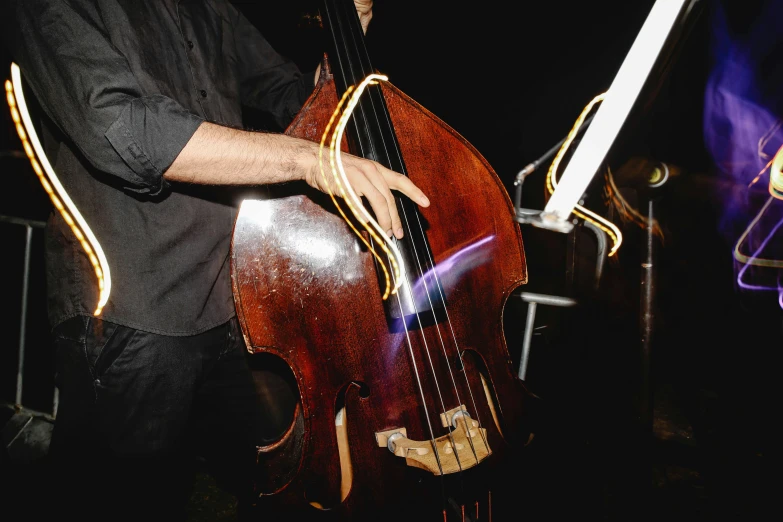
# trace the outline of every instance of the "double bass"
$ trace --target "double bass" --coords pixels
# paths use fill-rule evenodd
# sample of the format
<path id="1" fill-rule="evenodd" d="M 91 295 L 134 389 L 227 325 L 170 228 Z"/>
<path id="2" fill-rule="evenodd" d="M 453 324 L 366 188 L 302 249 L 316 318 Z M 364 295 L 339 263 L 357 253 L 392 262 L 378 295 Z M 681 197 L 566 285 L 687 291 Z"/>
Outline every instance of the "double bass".
<path id="1" fill-rule="evenodd" d="M 516 376 L 504 337 L 502 315 L 507 299 L 527 278 L 523 244 L 510 199 L 496 173 L 476 149 L 454 130 L 389 82 L 368 86 L 352 115 L 340 149 L 376 161 L 408 177 L 430 197 L 431 206 L 420 208 L 399 192 L 395 197 L 405 236 L 396 242 L 405 270 L 397 292 L 384 300 L 383 260 L 371 255 L 372 237 L 359 238 L 328 196 L 303 184 L 271 187 L 268 196 L 243 201 L 235 223 L 231 254 L 232 283 L 239 321 L 249 352 L 285 368 L 296 394 L 295 407 L 283 435 L 260 449 L 256 487 L 263 513 L 276 512 L 296 520 L 422 520 L 437 521 L 504 520 L 503 512 L 516 506 L 513 478 L 517 454 L 530 438 L 525 385 Z M 344 91 L 374 72 L 352 0 L 325 0 L 320 18 L 331 39 L 316 88 L 285 133 L 319 143 Z"/>

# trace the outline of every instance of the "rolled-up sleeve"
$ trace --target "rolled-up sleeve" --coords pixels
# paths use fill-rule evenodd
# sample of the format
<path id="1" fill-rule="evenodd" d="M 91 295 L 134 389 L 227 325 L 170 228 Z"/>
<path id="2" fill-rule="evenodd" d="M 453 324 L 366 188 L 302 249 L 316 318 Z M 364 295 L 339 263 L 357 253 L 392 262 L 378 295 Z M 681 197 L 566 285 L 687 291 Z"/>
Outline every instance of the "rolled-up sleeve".
<path id="1" fill-rule="evenodd" d="M 159 94 L 147 95 L 143 93 L 124 56 L 116 49 L 108 38 L 93 2 L 56 0 L 14 0 L 12 4 L 15 27 L 14 54 L 25 78 L 43 109 L 96 169 L 122 179 L 125 187 L 131 191 L 155 195 L 168 187 L 163 175 L 204 119 L 186 110 L 173 99 Z"/>
<path id="2" fill-rule="evenodd" d="M 285 127 L 291 122 L 314 89 L 314 70 L 303 74 L 294 62 L 286 59 L 276 52 L 255 26 L 241 13 L 235 8 L 229 5 L 229 15 L 234 33 L 239 67 L 241 100 L 243 104 L 260 110 L 270 114 L 281 127 Z"/>

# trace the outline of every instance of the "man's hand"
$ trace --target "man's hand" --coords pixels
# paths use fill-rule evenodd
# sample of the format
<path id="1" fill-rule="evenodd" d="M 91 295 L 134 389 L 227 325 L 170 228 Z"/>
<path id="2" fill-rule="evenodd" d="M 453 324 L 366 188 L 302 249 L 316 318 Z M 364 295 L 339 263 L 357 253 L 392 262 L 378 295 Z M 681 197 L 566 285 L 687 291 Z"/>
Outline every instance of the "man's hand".
<path id="1" fill-rule="evenodd" d="M 424 194 L 410 179 L 403 175 L 386 168 L 380 163 L 342 152 L 341 154 L 343 169 L 354 192 L 360 197 L 365 197 L 369 203 L 381 228 L 390 236 L 403 237 L 403 229 L 394 198 L 391 190 L 396 190 L 406 195 L 415 203 L 425 207 L 429 206 L 429 201 Z M 339 192 L 326 156 L 323 157 L 326 180 L 317 164 L 308 170 L 305 179 L 310 186 L 326 193 L 330 192 L 339 196 Z"/>
<path id="2" fill-rule="evenodd" d="M 368 26 L 372 18 L 372 12 L 373 0 L 355 0 L 354 1 L 363 31 L 366 34 Z"/>

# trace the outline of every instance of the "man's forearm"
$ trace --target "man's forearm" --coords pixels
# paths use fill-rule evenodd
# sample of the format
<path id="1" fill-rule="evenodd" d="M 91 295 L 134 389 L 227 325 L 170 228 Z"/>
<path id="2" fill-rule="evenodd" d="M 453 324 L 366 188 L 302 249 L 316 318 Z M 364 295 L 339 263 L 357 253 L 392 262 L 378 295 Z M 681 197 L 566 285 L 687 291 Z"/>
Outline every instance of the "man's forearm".
<path id="1" fill-rule="evenodd" d="M 335 181 L 328 176 L 323 176 L 319 167 L 319 144 L 310 141 L 281 134 L 245 131 L 204 122 L 198 128 L 172 164 L 164 174 L 165 179 L 176 182 L 215 185 L 262 185 L 298 180 L 304 180 L 310 186 L 323 192 L 338 194 L 338 187 Z M 392 190 L 398 190 L 420 205 L 428 206 L 429 202 L 423 192 L 407 177 L 391 170 L 377 162 L 344 152 L 341 156 L 341 172 L 354 193 L 367 199 L 382 230 L 401 238 L 403 231 Z"/>
<path id="2" fill-rule="evenodd" d="M 163 176 L 170 181 L 200 184 L 227 185 L 259 185 L 304 179 L 307 170 L 317 165 L 317 144 L 279 134 L 245 131 L 203 122 Z"/>

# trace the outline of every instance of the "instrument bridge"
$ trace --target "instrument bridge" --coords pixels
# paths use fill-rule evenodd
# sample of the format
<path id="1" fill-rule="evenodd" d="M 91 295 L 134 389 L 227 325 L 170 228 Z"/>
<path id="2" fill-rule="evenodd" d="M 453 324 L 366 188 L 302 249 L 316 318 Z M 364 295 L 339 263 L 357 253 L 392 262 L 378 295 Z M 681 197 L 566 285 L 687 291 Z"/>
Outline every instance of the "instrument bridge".
<path id="1" fill-rule="evenodd" d="M 471 468 L 479 464 L 492 453 L 487 441 L 486 429 L 480 427 L 478 421 L 472 419 L 463 406 L 441 414 L 441 421 L 444 427 L 454 427 L 449 433 L 431 440 L 413 440 L 408 438 L 406 427 L 396 428 L 375 433 L 376 441 L 379 447 L 385 447 L 395 455 L 406 460 L 407 465 L 423 469 L 437 475 L 443 475 L 455 473 Z"/>

